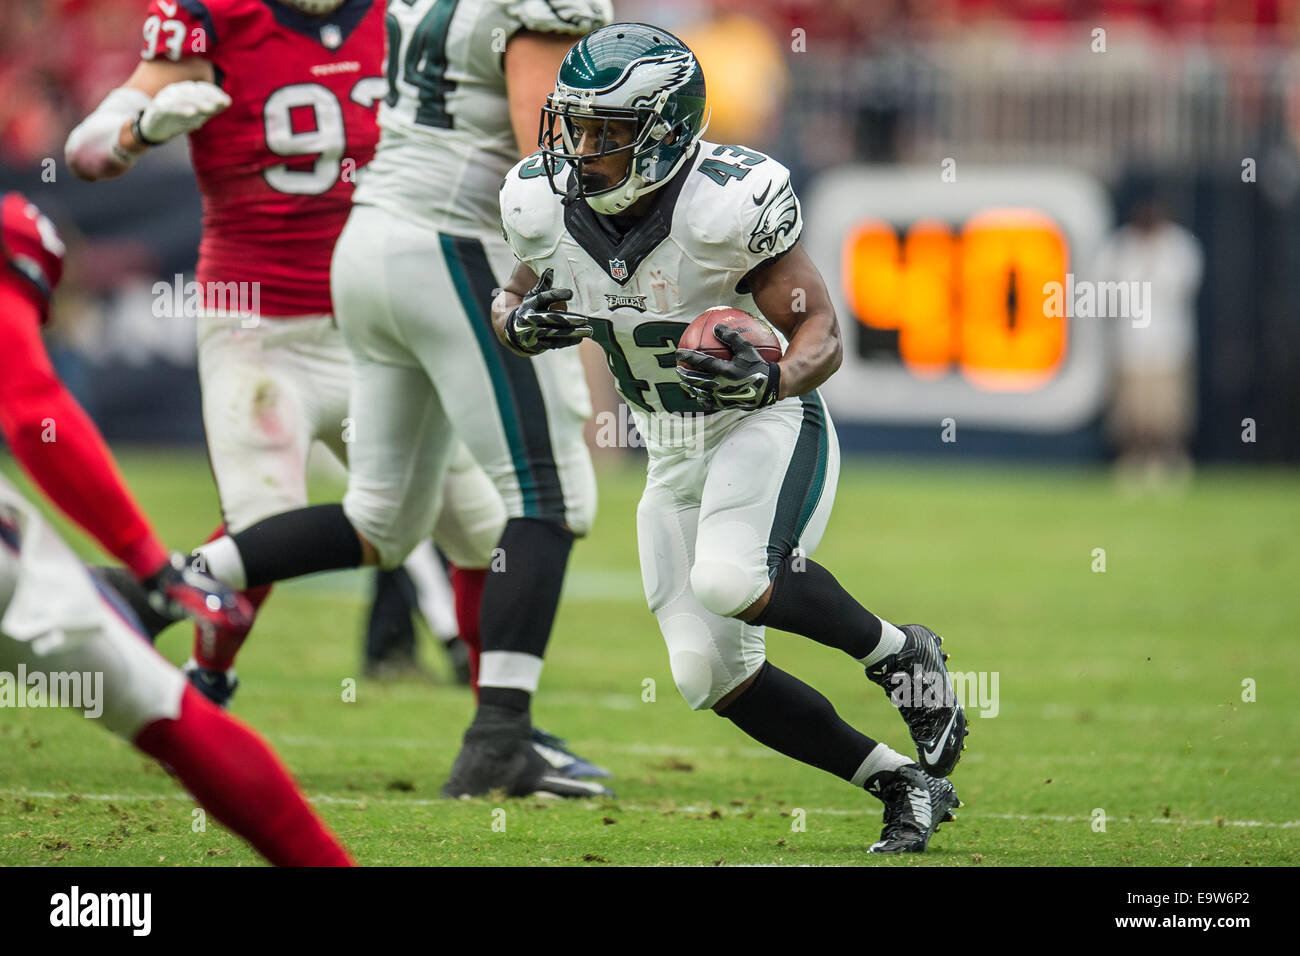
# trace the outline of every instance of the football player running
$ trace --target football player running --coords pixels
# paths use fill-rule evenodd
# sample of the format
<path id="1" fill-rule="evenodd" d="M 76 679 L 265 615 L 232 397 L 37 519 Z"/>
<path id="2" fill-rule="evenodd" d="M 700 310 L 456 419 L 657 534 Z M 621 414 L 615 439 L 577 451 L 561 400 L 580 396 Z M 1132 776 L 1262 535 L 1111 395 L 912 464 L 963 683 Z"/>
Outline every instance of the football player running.
<path id="1" fill-rule="evenodd" d="M 185 133 L 205 207 L 197 276 L 205 298 L 198 324 L 198 359 L 205 432 L 225 523 L 216 533 L 241 531 L 264 517 L 305 506 L 307 453 L 316 440 L 346 463 L 351 360 L 332 313 L 329 267 L 334 246 L 350 211 L 356 171 L 370 161 L 378 136 L 374 107 L 384 94 L 385 9 L 381 0 L 151 0 L 143 27 L 142 60 L 130 77 L 69 135 L 66 158 L 76 175 L 91 181 L 123 175 L 151 148 Z M 470 584 L 488 568 L 506 513 L 494 486 L 463 449 L 453 458 L 433 536 Z M 195 633 L 194 658 L 185 666 L 192 682 L 211 700 L 226 706 L 237 685 L 233 664 L 247 633 L 247 627 Z M 255 607 L 267 598 L 268 586 L 247 592 Z M 141 613 L 152 633 L 170 621 Z M 432 502 L 436 491 L 420 489 Z"/>
<path id="2" fill-rule="evenodd" d="M 144 638 L 87 569 L 16 489 L 0 476 L 0 669 L 44 676 L 48 687 L 73 675 L 80 677 L 84 705 L 87 682 L 102 679 L 101 691 L 91 691 L 104 726 L 166 765 L 212 814 L 276 865 L 351 865 L 347 853 L 310 808 L 273 752 L 255 733 L 204 699 Z M 19 194 L 9 193 L 0 204 L 0 348 L 5 364 L 0 380 L 0 430 L 19 463 L 60 509 L 141 577 L 159 611 L 192 616 L 205 628 L 243 626 L 252 609 L 230 589 L 170 558 L 121 479 L 98 430 L 57 378 L 41 340 L 40 327 L 48 315 L 48 299 L 62 272 L 62 244 L 51 222 Z"/>
<path id="3" fill-rule="evenodd" d="M 553 85 L 555 69 L 575 38 L 613 19 L 609 0 L 399 0 L 388 7 L 387 95 L 379 111 L 381 138 L 374 159 L 359 178 L 354 207 L 334 251 L 331 278 L 334 309 L 355 367 L 349 412 L 354 424 L 349 483 L 342 508 L 319 506 L 273 516 L 200 549 L 214 576 L 242 587 L 360 563 L 394 567 L 427 533 L 457 433 L 500 492 L 508 515 L 482 595 L 478 707 L 442 793 L 451 797 L 483 794 L 499 787 L 514 796 L 543 791 L 572 797 L 608 793 L 601 785 L 561 778 L 533 745 L 531 711 L 573 541 L 588 531 L 596 509 L 594 471 L 581 429 L 591 412 L 582 366 L 576 353 L 556 353 L 532 363 L 500 346 L 491 332 L 489 310 L 494 288 L 508 278 L 514 259 L 501 236 L 497 191 L 502 178 L 535 136 L 537 111 Z M 550 737 L 541 749 L 553 754 L 559 742 Z"/>
<path id="4" fill-rule="evenodd" d="M 801 212 L 784 166 L 752 148 L 704 142 L 705 79 L 691 51 L 668 32 L 642 23 L 606 26 L 579 41 L 564 59 L 543 116 L 540 150 L 511 169 L 499 193 L 504 230 L 519 264 L 491 307 L 499 338 L 520 354 L 544 357 L 590 336 L 604 347 L 619 391 L 630 407 L 649 451 L 647 482 L 637 515 L 644 592 L 666 640 L 674 681 L 692 709 L 711 708 L 763 744 L 866 789 L 884 802 L 884 829 L 872 852 L 920 852 L 959 801 L 947 776 L 958 760 L 966 731 L 964 713 L 955 700 L 937 635 L 921 625 L 895 626 L 864 609 L 825 568 L 808 559 L 826 528 L 838 477 L 839 453 L 835 431 L 817 389 L 842 361 L 837 320 L 820 274 L 800 244 Z M 845 651 L 887 690 L 900 708 L 918 752 L 914 760 L 848 726 L 822 694 L 765 660 L 764 629 L 767 624 Z M 690 320 L 720 304 L 762 314 L 789 342 L 780 362 L 768 362 L 732 328 L 716 330 L 735 355 L 729 360 L 675 347 Z"/>

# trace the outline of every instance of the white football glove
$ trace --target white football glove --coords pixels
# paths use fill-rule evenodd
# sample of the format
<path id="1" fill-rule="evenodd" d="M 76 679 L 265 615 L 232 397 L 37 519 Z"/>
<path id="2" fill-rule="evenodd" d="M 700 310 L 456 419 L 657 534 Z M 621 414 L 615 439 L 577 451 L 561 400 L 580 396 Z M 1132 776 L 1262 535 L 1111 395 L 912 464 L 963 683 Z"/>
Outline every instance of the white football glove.
<path id="1" fill-rule="evenodd" d="M 232 104 L 230 97 L 216 85 L 205 81 L 182 81 L 166 85 L 139 114 L 133 128 L 137 139 L 148 145 L 159 145 L 179 135 L 195 130 Z"/>

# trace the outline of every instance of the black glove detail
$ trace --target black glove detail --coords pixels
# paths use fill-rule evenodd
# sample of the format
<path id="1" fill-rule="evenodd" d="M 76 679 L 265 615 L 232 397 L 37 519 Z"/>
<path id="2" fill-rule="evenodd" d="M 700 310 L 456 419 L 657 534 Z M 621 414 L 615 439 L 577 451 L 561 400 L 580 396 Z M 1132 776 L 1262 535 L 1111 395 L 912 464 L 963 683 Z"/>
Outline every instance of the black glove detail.
<path id="1" fill-rule="evenodd" d="M 594 334 L 589 318 L 579 314 L 551 308 L 554 304 L 567 302 L 574 293 L 568 289 L 552 289 L 553 269 L 547 268 L 539 278 L 538 282 L 523 298 L 519 306 L 510 313 L 505 324 L 505 335 L 512 348 L 526 355 L 538 355 L 549 349 L 571 347 Z"/>
<path id="2" fill-rule="evenodd" d="M 755 347 L 730 327 L 720 324 L 713 327 L 716 337 L 732 348 L 732 359 L 722 359 L 696 350 L 679 348 L 676 352 L 677 371 L 685 390 L 707 410 L 734 408 L 753 410 L 774 404 L 779 398 L 780 364 L 762 359 Z"/>

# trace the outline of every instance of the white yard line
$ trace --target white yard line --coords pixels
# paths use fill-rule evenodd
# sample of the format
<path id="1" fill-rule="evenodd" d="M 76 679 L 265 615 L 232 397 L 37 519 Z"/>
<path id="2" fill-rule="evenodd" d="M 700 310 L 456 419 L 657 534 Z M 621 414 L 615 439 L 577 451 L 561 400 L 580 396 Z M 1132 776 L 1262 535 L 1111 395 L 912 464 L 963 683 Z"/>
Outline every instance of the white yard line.
<path id="1" fill-rule="evenodd" d="M 652 757 L 789 759 L 765 747 L 740 745 L 732 746 L 720 745 L 703 747 L 680 744 L 621 743 L 590 738 L 573 738 L 569 742 L 576 750 L 589 757 L 610 753 Z M 265 734 L 274 745 L 286 747 L 330 747 L 361 748 L 378 745 L 404 749 L 424 749 L 432 745 L 448 728 L 431 728 L 429 737 L 389 736 L 361 737 L 328 736 L 307 734 Z M 1094 767 L 1102 758 L 1085 754 L 1061 754 L 1045 757 L 1020 753 L 1010 753 L 993 756 L 975 750 L 962 756 L 963 765 L 1010 762 L 1037 765 L 1036 772 L 1052 773 L 1056 768 L 1075 766 Z M 1220 758 L 1172 754 L 1156 755 L 1141 753 L 1112 753 L 1104 757 L 1105 762 L 1148 765 L 1156 761 L 1166 761 L 1178 767 L 1222 768 L 1224 762 Z M 1256 760 L 1254 765 L 1275 767 L 1296 764 L 1296 759 L 1274 756 Z"/>
<path id="2" fill-rule="evenodd" d="M 174 800 L 193 802 L 193 798 L 184 792 L 145 794 L 104 794 L 40 791 L 17 788 L 0 789 L 0 796 L 31 799 L 67 800 L 74 798 L 94 801 L 122 803 Z M 1143 820 L 1109 817 L 1107 823 L 1172 825 L 1179 826 L 1220 826 L 1291 829 L 1300 827 L 1300 821 L 1214 820 L 1190 820 L 1160 817 Z M 670 807 L 618 803 L 619 812 L 663 814 L 667 810 L 683 813 L 710 813 L 716 810 L 725 815 L 742 815 L 752 812 L 769 813 L 789 813 L 787 809 L 689 805 Z M 448 802 L 443 799 L 376 797 L 348 797 L 325 794 L 312 794 L 307 799 L 318 804 L 362 806 L 371 804 L 400 805 L 419 807 L 444 805 Z M 960 820 L 992 819 L 1031 822 L 1091 823 L 1091 816 L 1074 816 L 1047 814 L 1007 814 L 974 812 L 963 810 L 958 814 Z M 879 810 L 869 806 L 861 809 L 823 808 L 802 808 L 806 813 L 833 816 L 878 816 Z"/>

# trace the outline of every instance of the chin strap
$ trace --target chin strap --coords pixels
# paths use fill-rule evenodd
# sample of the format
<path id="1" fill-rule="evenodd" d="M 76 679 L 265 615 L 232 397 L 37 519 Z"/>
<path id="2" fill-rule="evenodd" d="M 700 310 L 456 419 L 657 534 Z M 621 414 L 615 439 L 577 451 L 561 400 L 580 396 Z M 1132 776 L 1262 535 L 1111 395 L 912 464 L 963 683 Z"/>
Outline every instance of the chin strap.
<path id="1" fill-rule="evenodd" d="M 662 187 L 672 180 L 695 155 L 699 142 L 698 137 L 678 160 L 668 174 L 655 183 L 645 184 L 643 177 L 634 172 L 629 177 L 628 182 L 615 191 L 597 196 L 584 198 L 593 211 L 603 215 L 615 215 L 624 211 L 638 200 Z M 616 200 L 607 204 L 602 201 L 615 196 L 624 200 L 620 206 Z"/>

